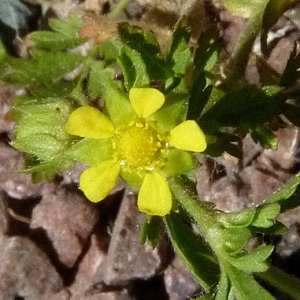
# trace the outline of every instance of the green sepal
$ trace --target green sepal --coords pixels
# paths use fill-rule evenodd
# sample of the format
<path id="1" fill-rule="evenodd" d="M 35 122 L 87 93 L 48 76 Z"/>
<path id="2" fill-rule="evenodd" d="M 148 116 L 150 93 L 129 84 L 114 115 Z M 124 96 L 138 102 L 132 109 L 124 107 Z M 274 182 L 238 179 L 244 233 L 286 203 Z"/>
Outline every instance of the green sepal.
<path id="1" fill-rule="evenodd" d="M 54 31 L 37 31 L 30 34 L 29 33 L 29 37 L 33 43 L 36 48 L 45 49 L 43 50 L 59 51 L 75 47 L 85 42 L 86 40 L 78 35 L 79 30 L 84 26 L 80 21 L 79 18 L 74 15 L 69 15 L 66 20 L 54 19 L 49 19 L 49 27 Z"/>
<path id="2" fill-rule="evenodd" d="M 160 231 L 161 233 L 162 225 L 162 218 L 157 216 L 153 216 L 147 215 L 140 233 L 140 240 L 142 244 L 146 243 L 148 241 L 152 248 L 155 248 L 158 242 Z"/>
<path id="3" fill-rule="evenodd" d="M 260 272 L 265 272 L 269 267 L 267 263 L 266 262 L 267 258 L 271 255 L 274 248 L 274 246 L 261 244 L 257 247 L 251 251 L 247 253 L 243 253 L 239 255 L 235 256 L 227 256 L 227 260 L 234 266 L 239 269 L 247 273 Z"/>
<path id="4" fill-rule="evenodd" d="M 102 161 L 110 159 L 112 157 L 113 151 L 111 139 L 93 139 L 85 138 L 70 146 L 65 155 L 76 161 L 84 163 L 90 166 L 94 165 Z"/>
<path id="5" fill-rule="evenodd" d="M 174 213 L 171 213 L 165 217 L 165 220 L 170 238 L 178 254 L 182 259 L 190 271 L 197 279 L 201 285 L 205 290 L 210 291 L 218 281 L 218 278 L 220 271 L 215 257 L 204 241 L 198 236 Z"/>
<path id="6" fill-rule="evenodd" d="M 128 184 L 130 185 L 133 190 L 138 191 L 138 190 L 141 185 L 143 181 L 143 179 L 146 173 L 145 171 L 135 170 L 137 169 L 123 167 L 122 169 L 121 167 L 120 175 L 123 180 Z"/>
<path id="7" fill-rule="evenodd" d="M 167 151 L 167 153 L 165 157 L 165 162 L 161 170 L 163 174 L 167 177 L 171 177 L 187 173 L 188 172 L 196 167 L 196 160 L 192 153 L 183 150 L 177 149 L 172 149 Z"/>
<path id="8" fill-rule="evenodd" d="M 113 74 L 110 69 L 104 69 L 102 63 L 94 63 L 91 68 L 90 75 L 88 90 L 94 95 L 101 96 L 105 96 L 105 105 L 104 107 L 116 127 L 123 127 L 125 126 L 136 117 L 136 113 L 135 113 L 126 93 L 120 89 L 116 81 L 112 79 Z"/>
<path id="9" fill-rule="evenodd" d="M 188 100 L 188 94 L 177 93 L 173 91 L 166 95 L 166 101 L 161 109 L 159 109 L 156 113 L 149 117 L 149 120 L 153 121 L 153 127 L 159 132 L 166 133 L 170 131 L 179 124 L 186 120 L 186 116 Z"/>

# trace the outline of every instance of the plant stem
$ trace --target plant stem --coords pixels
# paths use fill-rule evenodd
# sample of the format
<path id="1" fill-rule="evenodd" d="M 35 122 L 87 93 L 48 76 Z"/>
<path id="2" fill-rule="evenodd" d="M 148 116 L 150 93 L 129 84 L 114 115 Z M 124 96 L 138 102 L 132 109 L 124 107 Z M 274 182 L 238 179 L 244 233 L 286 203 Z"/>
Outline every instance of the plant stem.
<path id="1" fill-rule="evenodd" d="M 272 266 L 270 266 L 270 267 L 266 272 L 258 273 L 255 275 L 258 277 L 269 283 L 273 286 L 290 296 L 297 300 L 298 299 L 299 300 L 300 298 L 300 280 L 297 278 L 291 276 L 280 269 L 276 267 Z"/>
<path id="2" fill-rule="evenodd" d="M 231 58 L 227 64 L 226 64 L 224 72 L 226 77 L 224 81 L 225 84 L 228 83 L 236 84 L 236 80 L 239 79 L 246 69 L 248 60 L 255 40 L 261 30 L 263 14 L 264 10 L 262 9 L 260 13 L 258 13 L 253 17 L 249 19 L 245 28 L 242 33 L 239 37 L 234 51 Z"/>

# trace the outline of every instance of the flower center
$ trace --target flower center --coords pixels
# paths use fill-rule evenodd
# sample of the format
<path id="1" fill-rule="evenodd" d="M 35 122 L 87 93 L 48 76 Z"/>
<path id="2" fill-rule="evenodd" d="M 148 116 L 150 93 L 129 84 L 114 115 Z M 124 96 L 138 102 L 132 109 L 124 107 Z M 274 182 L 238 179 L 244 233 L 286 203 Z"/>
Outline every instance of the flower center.
<path id="1" fill-rule="evenodd" d="M 121 165 L 146 170 L 153 170 L 159 161 L 159 157 L 166 147 L 166 144 L 158 133 L 147 123 L 138 122 L 129 126 L 125 129 L 121 130 L 116 130 L 113 139 L 113 146 L 115 150 L 115 158 L 120 161 Z"/>

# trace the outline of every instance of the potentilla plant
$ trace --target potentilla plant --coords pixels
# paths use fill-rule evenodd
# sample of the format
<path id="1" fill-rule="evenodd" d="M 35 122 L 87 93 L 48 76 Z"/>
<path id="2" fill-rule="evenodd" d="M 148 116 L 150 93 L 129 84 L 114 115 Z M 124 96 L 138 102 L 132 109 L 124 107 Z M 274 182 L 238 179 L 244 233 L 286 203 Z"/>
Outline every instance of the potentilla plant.
<path id="1" fill-rule="evenodd" d="M 119 177 L 138 194 L 137 206 L 146 216 L 141 235 L 141 242 L 148 242 L 155 248 L 160 230 L 165 226 L 175 249 L 204 290 L 204 294 L 196 299 L 276 299 L 260 284 L 265 281 L 295 298 L 300 298 L 299 282 L 271 265 L 273 246 L 263 243 L 252 249 L 246 247 L 250 238 L 260 234 L 281 234 L 285 227 L 275 220 L 279 213 L 298 204 L 297 197 L 300 174 L 296 175 L 276 193 L 259 206 L 237 213 L 226 213 L 214 210 L 213 206 L 198 199 L 195 186 L 196 181 L 195 170 L 200 166 L 196 156 L 218 156 L 225 152 L 238 157 L 242 156 L 237 141 L 248 133 L 265 148 L 275 149 L 278 141 L 272 131 L 272 123 L 280 114 L 295 124 L 300 124 L 300 111 L 298 107 L 287 102 L 288 97 L 299 97 L 299 89 L 293 88 L 298 79 L 299 57 L 295 49 L 283 74 L 276 77 L 272 74 L 273 85 L 249 85 L 241 77 L 241 73 L 251 51 L 254 38 L 261 33 L 262 45 L 266 44 L 266 33 L 287 8 L 286 1 L 266 1 L 260 3 L 260 7 L 239 40 L 233 56 L 225 60 L 218 28 L 211 27 L 199 37 L 197 45 L 189 46 L 190 36 L 186 19 L 179 20 L 174 30 L 168 49 L 163 52 L 153 33 L 127 23 L 118 23 L 118 35 L 102 44 L 94 44 L 86 56 L 71 50 L 87 42 L 80 34 L 84 26 L 77 17 L 71 16 L 66 20 L 50 19 L 49 24 L 51 31 L 39 31 L 31 33 L 29 37 L 33 44 L 29 58 L 23 59 L 10 56 L 2 44 L 0 50 L 0 80 L 24 88 L 27 93 L 12 100 L 14 108 L 8 116 L 17 122 L 11 144 L 26 154 L 26 162 L 23 172 L 30 172 L 34 181 L 52 180 L 57 172 L 69 169 L 78 161 L 88 166 L 80 176 L 79 187 L 91 202 L 106 201 Z M 241 7 L 234 1 L 224 1 L 226 6 L 238 13 Z M 277 11 L 269 17 L 267 10 L 277 2 Z M 219 77 L 221 66 L 224 70 L 225 78 Z M 116 76 L 120 67 L 123 73 Z"/>

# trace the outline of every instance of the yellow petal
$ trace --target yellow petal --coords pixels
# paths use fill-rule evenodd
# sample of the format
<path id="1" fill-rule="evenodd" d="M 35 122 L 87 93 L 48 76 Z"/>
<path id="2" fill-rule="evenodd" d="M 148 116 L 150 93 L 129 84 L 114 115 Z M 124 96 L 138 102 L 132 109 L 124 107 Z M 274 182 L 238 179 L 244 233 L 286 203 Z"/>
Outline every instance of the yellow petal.
<path id="1" fill-rule="evenodd" d="M 136 113 L 141 117 L 147 117 L 153 114 L 160 108 L 161 108 L 165 101 L 165 97 L 159 90 L 152 88 L 132 88 L 129 93 L 129 98 L 132 105 Z"/>
<path id="2" fill-rule="evenodd" d="M 66 125 L 66 130 L 69 134 L 78 136 L 91 138 L 100 139 L 111 137 L 114 130 L 114 127 L 111 121 L 101 112 L 97 109 L 93 107 L 89 106 L 83 106 L 73 111 Z"/>
<path id="3" fill-rule="evenodd" d="M 177 148 L 194 152 L 202 152 L 206 149 L 207 145 L 206 139 L 205 135 L 202 130 L 195 121 L 189 120 L 180 124 L 173 129 L 170 133 L 169 144 Z"/>
<path id="4" fill-rule="evenodd" d="M 102 200 L 109 195 L 109 194 L 114 187 L 117 181 L 120 170 L 120 165 L 113 160 L 108 160 L 101 162 L 94 166 L 86 170 L 81 174 L 80 179 L 80 188 L 88 199 L 93 202 L 98 202 Z"/>
<path id="5" fill-rule="evenodd" d="M 149 215 L 164 216 L 169 213 L 172 207 L 172 195 L 169 188 L 168 184 L 165 178 L 156 171 L 146 174 L 139 192 L 138 197 L 138 207 L 140 211 L 144 212 Z"/>

